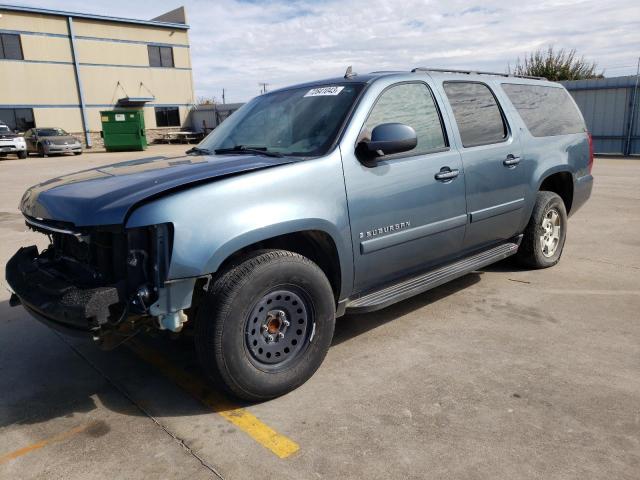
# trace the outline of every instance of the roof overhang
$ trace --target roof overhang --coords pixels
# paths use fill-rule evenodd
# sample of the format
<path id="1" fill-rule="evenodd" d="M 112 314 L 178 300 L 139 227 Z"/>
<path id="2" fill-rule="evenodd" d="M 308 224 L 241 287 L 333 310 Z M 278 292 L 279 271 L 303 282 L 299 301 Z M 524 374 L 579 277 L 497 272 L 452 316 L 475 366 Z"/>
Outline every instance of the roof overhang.
<path id="1" fill-rule="evenodd" d="M 118 99 L 117 106 L 122 107 L 143 107 L 146 103 L 154 101 L 156 97 L 127 97 L 129 96 Z"/>
<path id="2" fill-rule="evenodd" d="M 142 25 L 168 28 L 188 30 L 190 25 L 179 23 L 168 22 L 153 20 L 145 20 L 133 19 L 92 14 L 49 9 L 23 6 L 0 4 L 0 10 L 39 14 L 44 15 L 51 15 L 76 18 L 80 18 L 101 21 Z"/>

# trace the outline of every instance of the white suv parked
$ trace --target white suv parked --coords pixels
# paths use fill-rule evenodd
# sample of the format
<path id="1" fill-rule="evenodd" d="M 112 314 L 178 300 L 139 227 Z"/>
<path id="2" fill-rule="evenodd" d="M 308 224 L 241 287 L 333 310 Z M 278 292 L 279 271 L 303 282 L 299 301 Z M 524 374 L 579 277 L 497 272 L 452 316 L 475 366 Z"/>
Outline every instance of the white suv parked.
<path id="1" fill-rule="evenodd" d="M 4 156 L 8 153 L 16 153 L 19 159 L 23 159 L 27 158 L 27 154 L 26 143 L 24 137 L 12 132 L 10 128 L 5 124 L 0 123 L 0 157 Z"/>

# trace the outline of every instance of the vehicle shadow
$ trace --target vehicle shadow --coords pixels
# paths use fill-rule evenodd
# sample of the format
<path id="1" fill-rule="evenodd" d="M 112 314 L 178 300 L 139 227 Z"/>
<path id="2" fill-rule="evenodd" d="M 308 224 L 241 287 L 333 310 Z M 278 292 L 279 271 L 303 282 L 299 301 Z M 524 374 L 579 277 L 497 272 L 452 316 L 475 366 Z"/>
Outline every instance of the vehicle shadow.
<path id="1" fill-rule="evenodd" d="M 175 374 L 168 375 L 147 359 L 142 358 L 125 345 L 109 352 L 100 351 L 91 341 L 65 337 L 41 325 L 27 314 L 21 307 L 11 308 L 6 300 L 0 303 L 0 391 L 4 392 L 0 399 L 0 428 L 12 425 L 36 424 L 52 419 L 91 412 L 100 406 L 124 415 L 141 416 L 148 410 L 157 418 L 198 415 L 248 405 L 224 395 L 211 384 L 199 365 L 192 341 L 188 337 L 177 341 L 164 334 L 140 334 L 134 339 L 159 355 L 172 372 L 179 371 L 186 379 L 176 378 Z M 366 314 L 349 314 L 337 320 L 332 346 L 338 345 L 471 286 L 480 281 L 483 271 L 472 273 L 429 291 L 379 311 Z M 217 399 L 206 406 L 184 390 L 183 385 L 196 382 L 200 398 Z"/>
<path id="2" fill-rule="evenodd" d="M 462 277 L 428 291 L 392 305 L 384 309 L 374 312 L 362 314 L 348 314 L 337 320 L 333 339 L 332 346 L 342 343 L 419 309 L 436 302 L 443 298 L 469 287 L 480 281 L 482 274 L 481 272 L 472 272 Z"/>

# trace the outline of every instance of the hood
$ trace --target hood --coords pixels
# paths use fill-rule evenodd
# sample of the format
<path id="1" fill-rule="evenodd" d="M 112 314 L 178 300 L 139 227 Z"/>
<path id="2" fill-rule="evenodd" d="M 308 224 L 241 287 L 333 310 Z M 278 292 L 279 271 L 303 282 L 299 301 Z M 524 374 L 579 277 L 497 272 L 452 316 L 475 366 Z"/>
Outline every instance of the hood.
<path id="1" fill-rule="evenodd" d="M 76 226 L 111 225 L 123 223 L 129 210 L 137 204 L 151 197 L 191 184 L 206 181 L 225 176 L 294 162 L 299 159 L 288 157 L 279 158 L 256 155 L 223 155 L 201 156 L 190 155 L 178 157 L 154 157 L 115 164 L 75 173 L 52 179 L 32 187 L 25 192 L 20 205 L 23 214 L 30 217 L 71 223 Z"/>
<path id="2" fill-rule="evenodd" d="M 12 132 L 0 131 L 0 139 L 11 139 L 21 136 L 17 134 Z"/>

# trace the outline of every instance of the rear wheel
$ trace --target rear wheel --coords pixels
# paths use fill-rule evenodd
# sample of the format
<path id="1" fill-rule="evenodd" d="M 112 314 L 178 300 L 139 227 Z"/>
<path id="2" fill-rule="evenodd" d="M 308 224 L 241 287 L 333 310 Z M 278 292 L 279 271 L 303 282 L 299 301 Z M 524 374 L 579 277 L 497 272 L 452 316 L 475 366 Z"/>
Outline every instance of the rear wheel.
<path id="1" fill-rule="evenodd" d="M 533 268 L 545 268 L 555 265 L 560 260 L 565 242 L 567 229 L 567 215 L 565 206 L 562 198 L 553 192 L 543 191 L 537 193 L 536 201 L 531 218 L 525 230 L 522 242 L 516 256 L 517 261 L 525 266 Z"/>
<path id="2" fill-rule="evenodd" d="M 242 260 L 219 277 L 210 287 L 197 313 L 195 329 L 195 344 L 201 364 L 210 377 L 238 397 L 252 401 L 263 400 L 282 395 L 298 387 L 311 377 L 323 361 L 332 340 L 335 320 L 335 305 L 332 289 L 322 270 L 308 259 L 295 253 L 281 250 L 270 250 L 256 253 Z"/>

